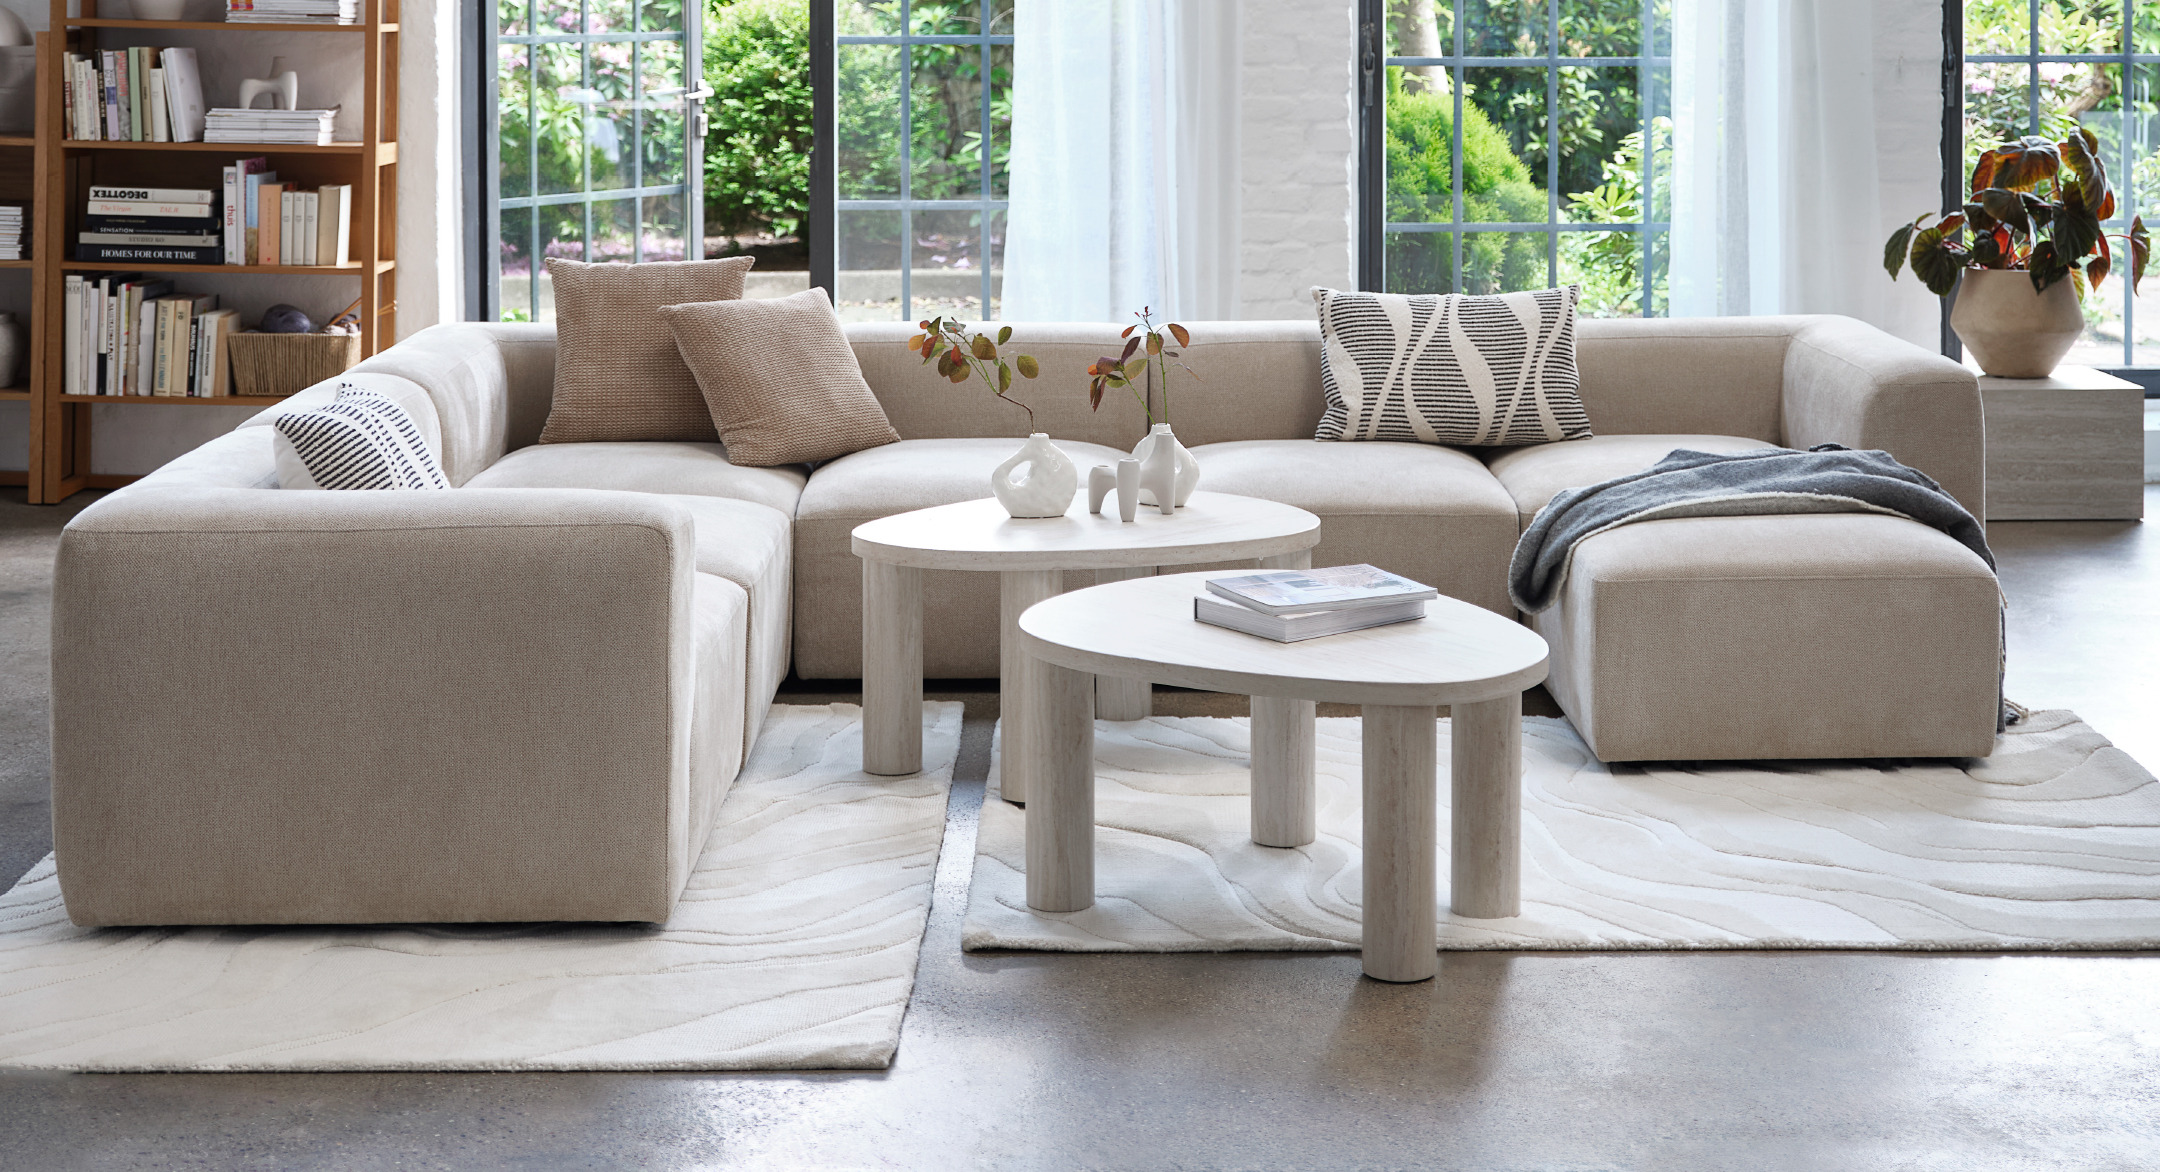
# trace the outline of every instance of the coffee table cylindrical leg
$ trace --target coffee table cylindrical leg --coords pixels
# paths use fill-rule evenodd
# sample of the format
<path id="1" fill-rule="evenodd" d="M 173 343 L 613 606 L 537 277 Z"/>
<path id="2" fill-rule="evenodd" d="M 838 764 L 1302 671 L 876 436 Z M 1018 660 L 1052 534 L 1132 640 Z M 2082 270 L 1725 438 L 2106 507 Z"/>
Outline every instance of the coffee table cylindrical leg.
<path id="1" fill-rule="evenodd" d="M 1251 837 L 1257 845 L 1286 848 L 1308 845 L 1316 839 L 1314 766 L 1315 750 L 1315 705 L 1312 701 L 1260 696 L 1251 697 Z"/>
<path id="2" fill-rule="evenodd" d="M 1149 680 L 1114 676 L 1098 676 L 1096 715 L 1100 720 L 1127 721 L 1144 719 L 1152 713 L 1152 685 Z M 1097 584 L 1151 576 L 1156 572 L 1152 567 L 1098 569 L 1094 576 Z"/>
<path id="3" fill-rule="evenodd" d="M 1263 570 L 1307 570 L 1312 568 L 1311 550 L 1310 548 L 1289 553 L 1264 557 L 1256 559 L 1257 567 Z"/>
<path id="4" fill-rule="evenodd" d="M 1094 718 L 1095 678 L 1090 674 L 1035 661 L 1031 696 L 1030 743 L 1037 763 L 1031 773 L 1032 789 L 1026 811 L 1026 885 L 1028 906 L 1040 911 L 1063 912 L 1083 910 L 1094 903 Z"/>
<path id="5" fill-rule="evenodd" d="M 1437 893 L 1436 889 L 1437 717 L 1436 708 L 1365 705 L 1363 709 L 1363 967 L 1366 975 L 1383 981 L 1408 982 L 1432 978 L 1438 971 L 1436 943 Z"/>
<path id="6" fill-rule="evenodd" d="M 1520 915 L 1521 697 L 1513 693 L 1499 699 L 1452 706 L 1452 760 L 1450 909 L 1458 916 L 1479 918 L 1502 918 Z"/>
<path id="7" fill-rule="evenodd" d="M 1020 650 L 1017 621 L 1027 608 L 1062 592 L 1063 572 L 1058 570 L 1016 570 L 1001 572 L 1000 793 L 1007 802 L 1025 803 L 1032 788 L 1031 756 L 1027 748 L 1029 713 L 1026 698 L 1032 682 L 1029 677 L 1032 659 Z"/>
<path id="8" fill-rule="evenodd" d="M 920 772 L 922 749 L 922 578 L 920 569 L 867 560 L 863 561 L 863 769 L 876 775 L 905 775 Z"/>

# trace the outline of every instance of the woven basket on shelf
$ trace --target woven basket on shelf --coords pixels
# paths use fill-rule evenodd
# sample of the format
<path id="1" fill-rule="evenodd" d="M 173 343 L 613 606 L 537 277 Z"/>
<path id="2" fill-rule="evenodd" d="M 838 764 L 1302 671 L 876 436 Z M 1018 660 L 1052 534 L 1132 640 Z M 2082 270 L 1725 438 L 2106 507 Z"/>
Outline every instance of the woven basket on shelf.
<path id="1" fill-rule="evenodd" d="M 352 334 L 289 334 L 248 332 L 231 334 L 227 337 L 228 357 L 233 377 L 233 394 L 241 396 L 285 397 L 344 372 L 359 361 L 361 338 Z"/>

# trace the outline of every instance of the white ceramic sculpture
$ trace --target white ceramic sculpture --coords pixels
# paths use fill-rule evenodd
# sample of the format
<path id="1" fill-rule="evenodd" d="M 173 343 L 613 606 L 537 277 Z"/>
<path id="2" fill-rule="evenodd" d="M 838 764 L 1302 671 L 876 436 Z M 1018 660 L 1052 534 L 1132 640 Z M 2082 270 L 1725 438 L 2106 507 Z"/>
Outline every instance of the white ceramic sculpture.
<path id="1" fill-rule="evenodd" d="M 1096 465 L 1089 470 L 1088 485 L 1089 513 L 1098 515 L 1102 513 L 1105 499 L 1117 483 L 1116 473 L 1110 465 Z"/>
<path id="2" fill-rule="evenodd" d="M 1156 506 L 1165 515 L 1172 515 L 1180 498 L 1181 467 L 1177 455 L 1184 450 L 1176 446 L 1174 437 L 1166 443 L 1160 442 L 1150 445 L 1147 453 L 1139 462 L 1140 469 L 1138 498 L 1140 502 Z M 1168 434 L 1166 425 L 1157 425 L 1157 431 L 1148 438 L 1155 439 Z"/>
<path id="3" fill-rule="evenodd" d="M 1133 449 L 1132 455 L 1145 466 L 1157 443 L 1167 443 L 1173 451 L 1177 474 L 1174 506 L 1181 507 L 1185 505 L 1200 481 L 1200 467 L 1195 457 L 1178 441 L 1169 424 L 1154 424 L 1149 433 Z M 1140 503 L 1153 505 L 1158 503 L 1149 486 L 1152 482 L 1143 477 Z"/>
<path id="4" fill-rule="evenodd" d="M 993 493 L 1010 515 L 1016 518 L 1041 518 L 1063 516 L 1070 506 L 1078 487 L 1078 469 L 1063 452 L 1051 443 L 1046 433 L 1036 432 L 1031 434 L 1021 448 L 992 472 L 991 481 Z"/>
<path id="5" fill-rule="evenodd" d="M 298 77 L 295 71 L 286 68 L 286 58 L 273 57 L 270 77 L 241 79 L 237 106 L 242 109 L 251 108 L 255 99 L 266 94 L 272 96 L 272 109 L 297 110 Z"/>
<path id="6" fill-rule="evenodd" d="M 34 43 L 31 33 L 24 21 L 7 7 L 0 7 L 0 47 L 16 47 L 29 46 Z"/>
<path id="7" fill-rule="evenodd" d="M 1121 520 L 1128 523 L 1135 521 L 1140 494 L 1141 466 L 1139 461 L 1128 457 L 1117 461 L 1116 479 L 1119 513 Z"/>

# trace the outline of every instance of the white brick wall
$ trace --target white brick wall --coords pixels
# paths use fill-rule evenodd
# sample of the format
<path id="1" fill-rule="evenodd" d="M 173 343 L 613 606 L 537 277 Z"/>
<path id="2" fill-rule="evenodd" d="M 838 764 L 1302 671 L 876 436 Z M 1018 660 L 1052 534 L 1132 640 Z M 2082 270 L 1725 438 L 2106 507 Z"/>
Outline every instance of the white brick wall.
<path id="1" fill-rule="evenodd" d="M 1316 284 L 1350 288 L 1355 278 L 1356 109 L 1353 103 L 1355 75 L 1355 6 L 1352 0 L 1243 0 L 1242 116 L 1240 158 L 1242 177 L 1240 302 L 1244 319 L 1310 318 L 1314 311 L 1306 290 Z"/>

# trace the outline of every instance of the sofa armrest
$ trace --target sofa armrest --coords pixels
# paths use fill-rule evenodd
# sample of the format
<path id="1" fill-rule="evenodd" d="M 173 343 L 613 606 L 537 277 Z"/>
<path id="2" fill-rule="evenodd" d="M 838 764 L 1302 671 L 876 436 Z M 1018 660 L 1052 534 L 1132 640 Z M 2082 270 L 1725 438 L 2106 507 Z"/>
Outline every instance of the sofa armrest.
<path id="1" fill-rule="evenodd" d="M 83 924 L 664 919 L 689 870 L 688 760 L 694 683 L 694 533 L 686 510 L 648 494 L 539 489 L 356 493 L 175 487 L 164 492 L 118 493 L 84 511 L 63 532 L 56 565 L 52 627 L 53 813 L 60 877 L 71 917 Z"/>
<path id="2" fill-rule="evenodd" d="M 1977 378 L 1960 364 L 1848 317 L 1819 317 L 1796 330 L 1785 359 L 1782 407 L 1785 443 L 1798 449 L 1831 442 L 1858 449 L 1880 449 L 1930 476 L 1978 518 L 1986 519 L 1984 429 Z"/>
<path id="3" fill-rule="evenodd" d="M 426 389 L 440 422 L 444 470 L 452 485 L 461 486 L 502 456 L 532 410 L 536 390 L 540 393 L 538 412 L 543 421 L 552 384 L 552 361 L 545 366 L 547 386 L 534 388 L 534 364 L 519 358 L 534 340 L 552 341 L 553 327 L 543 325 L 454 323 L 432 326 L 357 364 L 352 370 L 399 376 Z"/>

